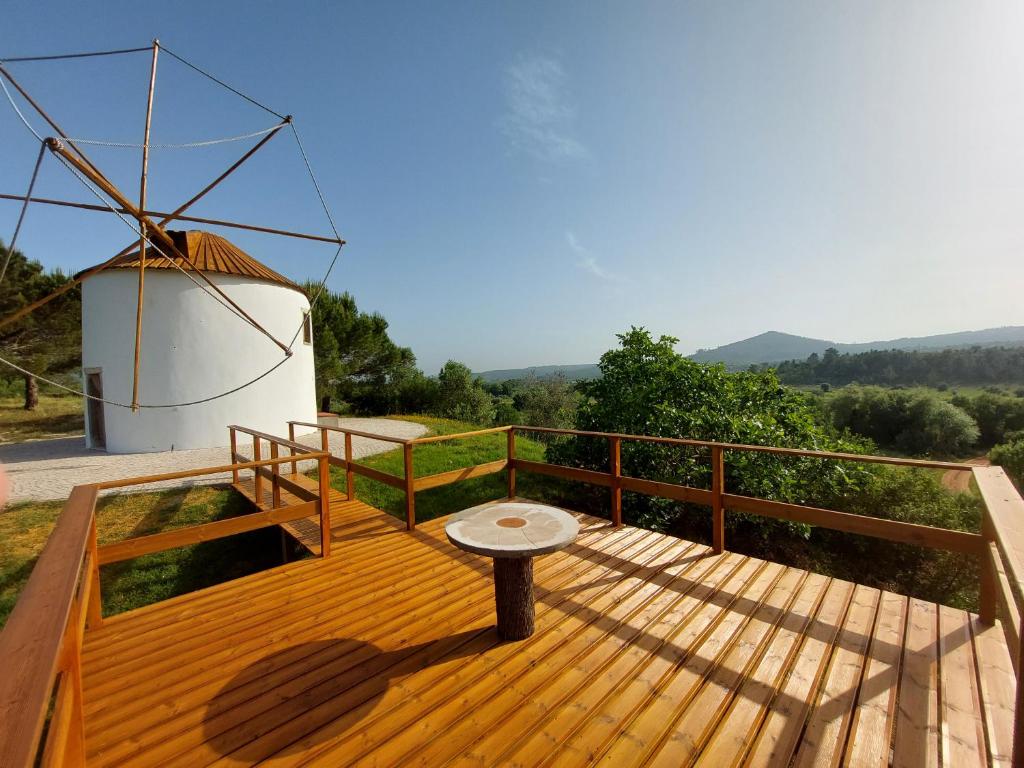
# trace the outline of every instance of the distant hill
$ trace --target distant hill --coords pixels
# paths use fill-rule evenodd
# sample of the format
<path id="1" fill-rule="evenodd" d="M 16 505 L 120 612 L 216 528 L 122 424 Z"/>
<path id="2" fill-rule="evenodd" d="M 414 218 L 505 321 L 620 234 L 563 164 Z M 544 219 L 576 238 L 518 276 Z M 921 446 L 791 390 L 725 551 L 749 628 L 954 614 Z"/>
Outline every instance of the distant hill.
<path id="1" fill-rule="evenodd" d="M 484 381 L 489 383 L 526 378 L 532 374 L 538 378 L 544 378 L 561 373 L 567 379 L 571 381 L 597 378 L 600 374 L 597 364 L 581 364 L 579 365 L 557 365 L 539 366 L 527 368 L 494 370 L 477 373 Z"/>
<path id="2" fill-rule="evenodd" d="M 921 337 L 908 337 L 890 340 L 859 343 L 841 343 L 773 331 L 716 348 L 700 350 L 690 358 L 700 362 L 721 362 L 732 368 L 744 368 L 753 363 L 773 363 L 788 360 L 803 360 L 813 353 L 822 354 L 828 347 L 833 347 L 840 353 L 853 354 L 875 350 L 935 350 L 976 346 L 1024 346 L 1024 326 L 1009 326 L 975 331 L 969 331 Z"/>
<path id="3" fill-rule="evenodd" d="M 815 352 L 820 355 L 827 349 L 833 347 L 843 354 L 853 354 L 877 350 L 933 350 L 979 346 L 1024 346 L 1024 325 L 1004 327 L 919 337 L 908 337 L 890 340 L 859 343 L 841 343 L 772 331 L 712 349 L 702 349 L 689 357 L 697 362 L 721 362 L 734 369 L 746 369 L 750 364 L 775 363 L 792 360 L 802 361 Z M 527 368 L 494 370 L 477 373 L 486 383 L 525 378 L 532 374 L 540 378 L 560 373 L 570 380 L 592 379 L 601 375 L 597 364 L 552 365 Z"/>

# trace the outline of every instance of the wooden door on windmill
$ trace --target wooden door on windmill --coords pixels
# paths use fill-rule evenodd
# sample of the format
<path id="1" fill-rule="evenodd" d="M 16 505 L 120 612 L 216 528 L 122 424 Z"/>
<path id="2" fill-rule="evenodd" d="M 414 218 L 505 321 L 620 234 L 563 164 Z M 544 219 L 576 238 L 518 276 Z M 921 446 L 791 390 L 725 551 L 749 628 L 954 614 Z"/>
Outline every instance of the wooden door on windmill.
<path id="1" fill-rule="evenodd" d="M 87 413 L 89 424 L 89 431 L 91 438 L 91 447 L 105 449 L 105 430 L 103 404 L 102 399 L 93 399 L 103 397 L 101 372 L 94 372 L 86 374 L 86 392 L 89 397 L 87 401 Z"/>

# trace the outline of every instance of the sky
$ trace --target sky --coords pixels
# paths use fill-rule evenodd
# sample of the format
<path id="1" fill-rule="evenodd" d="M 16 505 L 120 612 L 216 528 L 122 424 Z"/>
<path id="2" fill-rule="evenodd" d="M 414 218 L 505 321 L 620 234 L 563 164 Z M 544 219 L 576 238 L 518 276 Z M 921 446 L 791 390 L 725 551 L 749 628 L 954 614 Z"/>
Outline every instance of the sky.
<path id="1" fill-rule="evenodd" d="M 427 374 L 454 358 L 476 370 L 593 362 L 633 325 L 676 337 L 684 354 L 774 330 L 850 343 L 1024 323 L 1024 4 L 983 0 L 940 2 L 389 2 L 46 3 L 7 1 L 0 36 L 0 58 L 161 44 L 282 114 L 291 114 L 345 245 L 327 284 L 332 290 L 352 292 L 361 309 L 384 314 L 395 342 L 412 348 Z M 148 53 L 60 62 L 11 63 L 9 69 L 73 138 L 140 143 L 150 65 Z M 290 132 L 284 131 L 191 211 L 195 214 L 329 235 L 331 229 Z M 158 62 L 152 143 L 183 143 L 250 133 L 272 126 L 278 118 L 207 81 L 165 53 Z M 50 267 L 76 271 L 108 258 L 136 236 L 114 215 L 31 206 L 19 237 L 18 248 Z M 163 211 L 188 198 L 256 141 L 252 139 L 200 148 L 152 150 L 148 206 Z M 221 234 L 292 279 L 321 279 L 334 253 L 332 246 L 229 230 Z M 0 93 L 0 193 L 25 194 L 39 146 Z M 90 157 L 133 199 L 138 194 L 140 149 L 83 145 Z M 95 197 L 51 157 L 44 157 L 34 194 L 95 203 Z M 9 243 L 19 204 L 0 200 L 0 238 Z"/>

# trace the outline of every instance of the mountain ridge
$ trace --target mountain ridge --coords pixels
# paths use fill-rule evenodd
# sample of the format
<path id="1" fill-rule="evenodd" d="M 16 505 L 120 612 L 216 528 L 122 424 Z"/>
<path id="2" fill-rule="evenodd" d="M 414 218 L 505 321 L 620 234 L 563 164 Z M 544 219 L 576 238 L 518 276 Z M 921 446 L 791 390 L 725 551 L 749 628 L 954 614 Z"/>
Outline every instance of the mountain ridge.
<path id="1" fill-rule="evenodd" d="M 813 353 L 822 354 L 830 347 L 843 354 L 855 354 L 875 350 L 888 350 L 892 349 L 928 351 L 976 346 L 1024 346 L 1024 326 L 1003 326 L 993 328 L 878 341 L 845 343 L 796 335 L 778 331 L 768 331 L 746 339 L 709 349 L 700 349 L 688 357 L 699 362 L 721 362 L 732 368 L 745 368 L 750 365 L 776 363 L 788 360 L 804 360 Z M 484 371 L 475 373 L 489 383 L 522 378 L 532 375 L 542 378 L 561 373 L 571 380 L 594 378 L 600 374 L 597 363 L 587 364 L 535 366 Z"/>

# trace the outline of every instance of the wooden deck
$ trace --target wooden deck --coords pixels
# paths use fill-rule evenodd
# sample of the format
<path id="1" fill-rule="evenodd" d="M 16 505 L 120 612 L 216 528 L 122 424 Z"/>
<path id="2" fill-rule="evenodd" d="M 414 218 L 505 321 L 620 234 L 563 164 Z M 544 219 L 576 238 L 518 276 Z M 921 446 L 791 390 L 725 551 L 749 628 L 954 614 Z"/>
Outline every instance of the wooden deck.
<path id="1" fill-rule="evenodd" d="M 380 510 L 338 498 L 332 505 L 332 556 L 293 563 L 115 617 L 85 634 L 83 657 L 86 743 L 90 765 L 249 765 L 542 765 L 833 765 L 964 766 L 1008 763 L 1012 737 L 1014 678 L 1002 631 L 960 611 L 733 554 L 714 555 L 701 545 L 580 515 L 582 534 L 574 547 L 536 561 L 537 633 L 527 641 L 501 644 L 495 634 L 489 560 L 456 550 L 445 539 L 442 519 L 419 525 L 412 533 Z"/>

